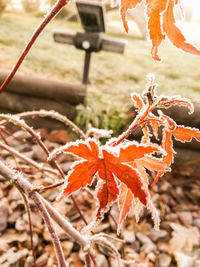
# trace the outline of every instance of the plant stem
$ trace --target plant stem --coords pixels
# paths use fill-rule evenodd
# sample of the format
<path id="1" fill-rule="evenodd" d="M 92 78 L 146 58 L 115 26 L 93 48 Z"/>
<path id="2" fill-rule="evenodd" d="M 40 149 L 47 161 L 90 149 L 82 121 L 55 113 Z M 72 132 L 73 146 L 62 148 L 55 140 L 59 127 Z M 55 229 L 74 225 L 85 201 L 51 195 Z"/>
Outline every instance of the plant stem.
<path id="1" fill-rule="evenodd" d="M 43 205 L 43 203 L 40 198 L 38 193 L 36 192 L 32 193 L 31 192 L 32 196 L 31 196 L 41 213 L 44 220 L 48 228 L 49 232 L 51 236 L 52 242 L 53 243 L 59 265 L 59 267 L 66 267 L 65 260 L 61 245 L 58 237 L 52 224 L 49 214 L 46 209 L 45 205 Z"/>
<path id="2" fill-rule="evenodd" d="M 33 45 L 36 40 L 40 34 L 47 25 L 56 15 L 69 1 L 70 0 L 58 0 L 48 13 L 41 22 L 33 33 L 33 34 L 30 40 L 27 44 L 17 62 L 12 69 L 10 73 L 0 88 L 0 93 L 3 91 L 12 79 L 17 71 L 21 64 Z"/>
<path id="3" fill-rule="evenodd" d="M 6 178 L 7 180 L 16 185 L 19 190 L 22 190 L 27 194 L 33 199 L 41 214 L 47 226 L 51 236 L 53 244 L 54 244 L 56 254 L 58 262 L 58 266 L 62 267 L 66 267 L 65 261 L 62 249 L 59 240 L 51 223 L 51 221 L 48 213 L 43 203 L 40 198 L 40 195 L 36 192 L 34 190 L 34 186 L 24 179 L 23 179 L 21 175 L 8 168 L 7 166 L 0 161 L 0 174 Z"/>
<path id="4" fill-rule="evenodd" d="M 21 118 L 24 118 L 34 116 L 47 117 L 47 116 L 57 120 L 63 123 L 67 126 L 68 126 L 75 132 L 80 135 L 81 138 L 86 139 L 86 136 L 82 130 L 75 124 L 65 116 L 57 112 L 53 111 L 40 110 L 38 111 L 30 111 L 17 114 L 15 114 Z"/>
<path id="5" fill-rule="evenodd" d="M 44 143 L 38 135 L 31 127 L 26 124 L 24 120 L 21 120 L 14 116 L 4 114 L 0 114 L 0 119 L 5 119 L 5 120 L 14 124 L 22 128 L 26 131 L 35 139 L 39 146 L 40 146 L 47 156 L 48 158 L 50 154 L 50 153 L 48 149 Z M 71 194 L 71 198 L 80 216 L 86 225 L 88 225 L 88 224 L 78 205 L 74 197 Z M 51 159 L 51 161 L 60 174 L 63 180 L 64 178 L 65 180 L 65 175 L 59 165 L 56 161 L 55 159 Z"/>
<path id="6" fill-rule="evenodd" d="M 55 170 L 50 168 L 44 167 L 40 164 L 39 164 L 31 159 L 27 157 L 13 148 L 7 145 L 2 143 L 1 141 L 0 143 L 0 147 L 6 150 L 11 154 L 12 154 L 17 157 L 31 165 L 37 169 L 43 172 L 47 172 L 57 175 L 59 174 L 58 171 Z"/>
<path id="7" fill-rule="evenodd" d="M 24 201 L 25 206 L 28 217 L 29 230 L 30 234 L 31 247 L 33 259 L 34 267 L 36 267 L 36 260 L 34 248 L 33 239 L 33 232 L 31 218 L 31 212 L 29 203 L 27 197 L 22 190 L 18 188 L 20 193 L 21 193 L 22 197 Z"/>
<path id="8" fill-rule="evenodd" d="M 149 113 L 150 111 L 151 113 L 152 107 L 148 105 L 146 106 L 148 107 L 144 108 L 143 112 L 136 117 L 125 132 L 122 133 L 112 144 L 112 146 L 115 146 L 119 144 L 120 143 L 130 135 L 139 125 L 143 123 L 144 120 Z"/>

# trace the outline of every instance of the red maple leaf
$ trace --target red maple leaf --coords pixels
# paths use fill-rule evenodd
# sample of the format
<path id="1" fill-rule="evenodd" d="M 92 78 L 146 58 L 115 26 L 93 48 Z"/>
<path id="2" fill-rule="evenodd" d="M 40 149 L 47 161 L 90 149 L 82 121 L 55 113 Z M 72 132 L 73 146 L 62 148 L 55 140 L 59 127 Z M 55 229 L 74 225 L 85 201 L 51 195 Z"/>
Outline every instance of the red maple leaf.
<path id="1" fill-rule="evenodd" d="M 135 203 L 138 210 L 134 212 L 138 221 L 140 212 L 143 208 L 144 206 L 142 202 L 138 203 L 139 199 L 136 199 L 131 191 L 125 184 L 121 184 L 120 189 L 120 193 L 118 202 L 119 204 L 120 212 L 118 228 L 118 233 L 125 218 L 129 212 L 134 203 Z M 145 168 L 151 171 L 163 172 L 164 173 L 166 167 L 165 162 L 161 159 L 154 158 L 149 156 L 145 156 L 144 158 L 138 159 L 133 162 L 129 164 L 137 169 L 140 174 L 141 178 L 143 181 L 146 188 L 147 190 L 149 181 L 148 180 L 148 175 L 145 169 Z M 154 219 L 155 225 L 157 220 L 158 221 L 159 221 L 158 216 Z"/>
<path id="2" fill-rule="evenodd" d="M 141 179 L 138 171 L 133 167 L 127 164 L 143 157 L 147 154 L 155 152 L 160 152 L 158 146 L 148 145 L 140 145 L 133 142 L 113 148 L 108 146 L 101 146 L 93 139 L 89 139 L 86 141 L 81 141 L 64 146 L 52 153 L 51 157 L 57 153 L 62 151 L 64 152 L 71 153 L 83 159 L 77 162 L 76 162 L 66 178 L 66 183 L 62 192 L 58 198 L 59 200 L 92 183 L 94 177 L 97 172 L 100 179 L 97 188 L 97 197 L 99 201 L 99 208 L 97 212 L 97 219 L 101 219 L 103 215 L 108 209 L 113 202 L 117 199 L 119 192 L 117 183 L 117 179 L 128 187 L 136 199 L 137 197 L 143 205 L 147 205 L 147 200 L 148 194 L 147 190 L 144 186 L 143 180 Z"/>

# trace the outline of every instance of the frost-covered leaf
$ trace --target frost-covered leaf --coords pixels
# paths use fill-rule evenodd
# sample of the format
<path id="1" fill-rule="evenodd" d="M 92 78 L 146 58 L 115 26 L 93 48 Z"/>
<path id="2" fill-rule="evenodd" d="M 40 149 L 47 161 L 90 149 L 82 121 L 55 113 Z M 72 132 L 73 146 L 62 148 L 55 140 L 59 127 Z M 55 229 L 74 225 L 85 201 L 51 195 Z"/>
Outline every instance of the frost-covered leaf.
<path id="1" fill-rule="evenodd" d="M 130 189 L 124 184 L 121 184 L 120 189 L 119 199 L 118 201 L 120 213 L 118 228 L 118 234 L 120 229 L 120 228 L 123 222 L 130 210 L 133 204 L 134 196 Z"/>
<path id="2" fill-rule="evenodd" d="M 163 29 L 166 34 L 171 42 L 177 47 L 183 50 L 192 54 L 200 55 L 200 50 L 198 49 L 194 46 L 186 41 L 186 39 L 183 35 L 181 31 L 176 25 L 174 15 L 174 10 L 175 4 L 176 4 L 174 0 L 169 0 L 167 8 L 163 15 Z"/>
<path id="3" fill-rule="evenodd" d="M 147 8 L 148 22 L 149 36 L 152 42 L 152 51 L 151 49 L 152 58 L 155 60 L 161 61 L 158 55 L 158 48 L 160 45 L 163 39 L 165 39 L 165 35 L 163 32 L 161 22 L 161 14 L 165 9 L 167 5 L 168 0 L 146 0 Z"/>
<path id="4" fill-rule="evenodd" d="M 148 20 L 148 27 L 150 40 L 152 41 L 152 48 L 151 53 L 154 60 L 160 61 L 160 57 L 158 55 L 158 48 L 163 40 L 164 40 L 166 35 L 168 37 L 172 44 L 186 52 L 193 54 L 200 55 L 200 50 L 193 45 L 186 41 L 186 39 L 183 35 L 180 29 L 176 26 L 176 22 L 174 16 L 174 9 L 177 4 L 180 4 L 180 1 L 174 0 L 146 0 L 146 9 Z M 137 4 L 141 2 L 141 0 L 121 0 L 121 7 L 120 12 L 125 29 L 128 33 L 128 26 L 125 17 L 127 9 L 136 8 Z"/>
<path id="5" fill-rule="evenodd" d="M 114 148 L 109 146 L 101 146 L 93 139 L 89 139 L 86 141 L 82 141 L 71 143 L 56 150 L 51 154 L 50 158 L 61 151 L 73 154 L 81 158 L 81 159 L 74 164 L 71 171 L 68 174 L 66 178 L 66 182 L 63 190 L 58 198 L 59 200 L 92 183 L 95 173 L 101 179 L 97 188 L 97 197 L 99 201 L 99 208 L 97 212 L 97 218 L 98 220 L 102 219 L 104 212 L 106 212 L 112 203 L 117 199 L 118 195 L 117 178 L 121 183 L 125 184 L 135 197 L 139 199 L 143 205 L 147 204 L 148 193 L 143 181 L 140 176 L 139 172 L 127 163 L 132 162 L 154 152 L 160 152 L 159 146 L 147 145 L 140 145 L 135 142 L 129 142 L 126 144 Z"/>
<path id="6" fill-rule="evenodd" d="M 200 142 L 200 133 L 199 129 L 187 127 L 181 126 L 177 126 L 175 130 L 174 132 L 173 130 L 173 134 L 176 140 L 183 142 L 189 142 L 194 138 L 198 141 Z"/>
<path id="7" fill-rule="evenodd" d="M 134 8 L 143 0 L 121 0 L 121 4 L 120 11 L 121 16 L 126 32 L 128 32 L 128 25 L 125 17 L 126 15 L 127 10 L 130 9 Z"/>

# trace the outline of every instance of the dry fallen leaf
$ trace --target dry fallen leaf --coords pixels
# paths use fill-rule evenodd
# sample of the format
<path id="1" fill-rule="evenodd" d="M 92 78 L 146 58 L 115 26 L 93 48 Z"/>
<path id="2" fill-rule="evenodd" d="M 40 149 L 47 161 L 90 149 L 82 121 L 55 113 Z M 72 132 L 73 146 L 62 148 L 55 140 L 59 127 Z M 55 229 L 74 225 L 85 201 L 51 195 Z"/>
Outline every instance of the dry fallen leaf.
<path id="1" fill-rule="evenodd" d="M 182 250 L 186 250 L 191 251 L 195 245 L 200 245 L 200 236 L 199 229 L 196 227 L 187 227 L 187 228 L 181 225 L 175 223 L 171 223 L 170 225 L 173 230 L 172 235 L 173 236 L 171 240 L 170 241 L 169 251 L 170 253 L 174 253 L 176 251 Z"/>

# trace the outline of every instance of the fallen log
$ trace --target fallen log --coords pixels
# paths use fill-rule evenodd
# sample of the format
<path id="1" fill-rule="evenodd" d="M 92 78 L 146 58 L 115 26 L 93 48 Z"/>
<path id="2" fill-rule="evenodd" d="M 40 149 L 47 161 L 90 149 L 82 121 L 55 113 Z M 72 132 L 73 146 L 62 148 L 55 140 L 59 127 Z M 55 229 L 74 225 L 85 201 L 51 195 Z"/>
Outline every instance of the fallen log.
<path id="1" fill-rule="evenodd" d="M 19 93 L 21 94 L 34 96 L 59 101 L 65 101 L 71 104 L 75 105 L 83 102 L 86 91 L 86 86 L 82 84 L 71 84 L 64 81 L 54 79 L 44 78 L 40 76 L 17 73 L 12 80 L 8 85 L 6 89 L 7 92 Z M 0 84 L 2 84 L 5 79 L 9 73 L 9 72 L 5 70 L 0 70 Z"/>
<path id="2" fill-rule="evenodd" d="M 3 92 L 0 96 L 0 108 L 5 110 L 5 109 L 10 111 L 12 113 L 18 113 L 26 111 L 38 110 L 43 109 L 50 110 L 54 110 L 66 116 L 70 119 L 73 119 L 75 116 L 75 107 L 68 103 L 62 101 L 58 102 L 48 99 L 41 98 L 19 94 L 8 92 Z"/>

